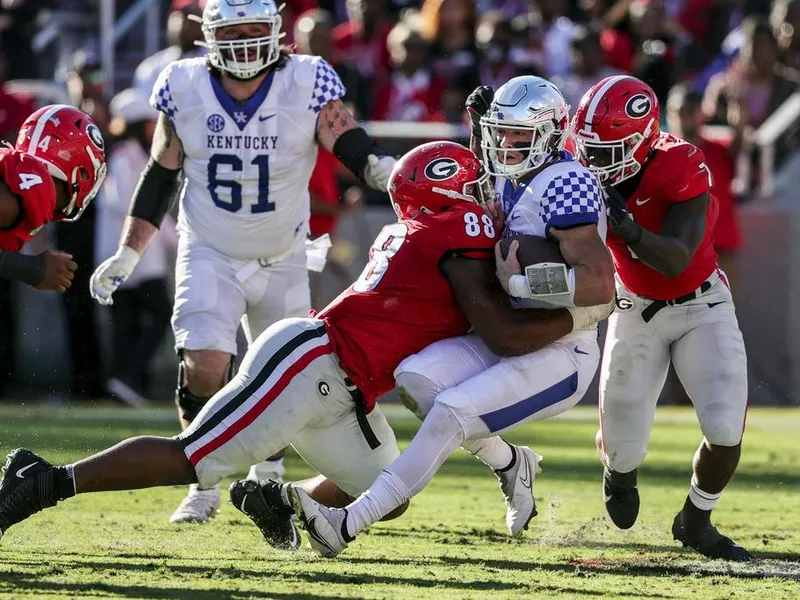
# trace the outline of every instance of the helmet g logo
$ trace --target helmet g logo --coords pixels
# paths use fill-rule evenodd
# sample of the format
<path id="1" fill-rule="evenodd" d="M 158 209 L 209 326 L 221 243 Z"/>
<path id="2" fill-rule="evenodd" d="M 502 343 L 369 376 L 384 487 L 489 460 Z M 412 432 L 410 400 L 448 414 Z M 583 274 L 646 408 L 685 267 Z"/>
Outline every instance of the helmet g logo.
<path id="1" fill-rule="evenodd" d="M 99 150 L 104 151 L 104 141 L 101 133 L 99 129 L 96 125 L 92 123 L 87 126 L 86 133 L 90 140 Z"/>
<path id="2" fill-rule="evenodd" d="M 459 169 L 459 165 L 455 159 L 443 157 L 434 160 L 427 165 L 424 170 L 424 174 L 428 179 L 436 181 L 443 181 L 455 176 Z"/>
<path id="3" fill-rule="evenodd" d="M 629 99 L 625 106 L 625 111 L 628 116 L 635 119 L 639 119 L 644 117 L 651 112 L 652 105 L 652 101 L 646 94 L 637 94 Z"/>

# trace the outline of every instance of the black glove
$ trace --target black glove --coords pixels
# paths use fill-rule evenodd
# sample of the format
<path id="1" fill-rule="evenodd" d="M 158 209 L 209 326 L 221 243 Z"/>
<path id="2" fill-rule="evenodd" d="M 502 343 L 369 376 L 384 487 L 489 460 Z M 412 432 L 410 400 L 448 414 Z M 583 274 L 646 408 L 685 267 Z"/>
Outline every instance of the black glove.
<path id="1" fill-rule="evenodd" d="M 473 131 L 479 130 L 479 119 L 487 113 L 494 97 L 494 90 L 491 86 L 482 86 L 477 87 L 468 97 L 465 102 L 465 106 L 471 120 Z"/>
<path id="2" fill-rule="evenodd" d="M 642 234 L 642 229 L 640 225 L 636 223 L 627 209 L 627 201 L 617 190 L 610 186 L 603 188 L 603 192 L 606 208 L 608 223 L 613 232 L 628 245 L 636 244 L 641 240 Z"/>

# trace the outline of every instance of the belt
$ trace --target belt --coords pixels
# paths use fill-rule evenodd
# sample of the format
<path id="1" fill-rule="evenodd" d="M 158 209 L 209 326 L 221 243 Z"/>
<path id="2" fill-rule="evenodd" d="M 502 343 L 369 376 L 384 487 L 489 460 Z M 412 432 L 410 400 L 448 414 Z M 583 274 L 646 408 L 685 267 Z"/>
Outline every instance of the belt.
<path id="1" fill-rule="evenodd" d="M 372 429 L 367 418 L 365 399 L 362 392 L 353 382 L 349 377 L 345 376 L 344 380 L 345 386 L 354 401 L 357 421 L 360 429 L 371 450 L 374 450 L 379 447 L 381 443 Z"/>
<path id="2" fill-rule="evenodd" d="M 236 280 L 243 282 L 248 279 L 260 269 L 272 266 L 289 258 L 293 253 L 297 251 L 297 243 L 289 249 L 283 252 L 268 258 L 252 259 L 245 263 L 235 274 Z"/>
<path id="3" fill-rule="evenodd" d="M 641 316 L 645 323 L 649 322 L 659 311 L 668 306 L 682 305 L 697 298 L 709 290 L 712 286 L 711 281 L 704 281 L 697 290 L 672 300 L 655 300 L 641 311 Z"/>

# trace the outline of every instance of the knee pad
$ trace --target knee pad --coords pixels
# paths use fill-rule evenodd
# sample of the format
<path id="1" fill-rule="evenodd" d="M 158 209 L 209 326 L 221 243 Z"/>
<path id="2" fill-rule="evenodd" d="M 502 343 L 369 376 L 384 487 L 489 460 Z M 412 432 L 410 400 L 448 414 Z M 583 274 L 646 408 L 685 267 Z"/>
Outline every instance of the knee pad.
<path id="1" fill-rule="evenodd" d="M 199 396 L 191 392 L 185 382 L 186 378 L 186 367 L 182 350 L 179 350 L 178 355 L 179 360 L 178 369 L 178 374 L 175 401 L 181 413 L 182 418 L 189 422 L 194 420 L 211 397 Z M 232 356 L 224 377 L 223 385 L 227 384 L 233 377 L 234 371 L 234 361 L 235 357 Z"/>
<path id="2" fill-rule="evenodd" d="M 442 391 L 439 386 L 430 379 L 425 376 L 415 372 L 401 372 L 396 375 L 396 386 L 398 395 L 403 405 L 413 413 L 421 420 L 429 413 L 434 403 L 436 396 Z"/>

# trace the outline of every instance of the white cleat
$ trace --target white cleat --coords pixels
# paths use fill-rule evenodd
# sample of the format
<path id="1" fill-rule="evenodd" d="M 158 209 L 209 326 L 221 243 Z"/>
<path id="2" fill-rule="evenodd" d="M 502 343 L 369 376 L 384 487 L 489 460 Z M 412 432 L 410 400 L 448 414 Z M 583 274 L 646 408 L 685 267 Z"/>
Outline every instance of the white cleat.
<path id="1" fill-rule="evenodd" d="M 332 558 L 341 553 L 354 538 L 347 534 L 346 525 L 347 509 L 331 509 L 320 504 L 302 489 L 292 487 L 292 500 L 294 511 L 307 534 L 312 547 L 320 556 Z"/>
<path id="2" fill-rule="evenodd" d="M 531 519 L 537 515 L 536 503 L 533 494 L 533 483 L 536 475 L 542 471 L 539 464 L 543 457 L 527 447 L 510 445 L 515 455 L 515 460 L 511 467 L 502 472 L 494 471 L 498 478 L 507 508 L 506 515 L 506 523 L 510 535 L 515 536 L 527 528 Z"/>
<path id="3" fill-rule="evenodd" d="M 207 490 L 198 489 L 197 484 L 191 484 L 187 495 L 169 519 L 171 523 L 185 523 L 189 522 L 200 523 L 207 522 L 210 518 L 214 516 L 220 507 L 221 502 L 219 485 Z"/>

